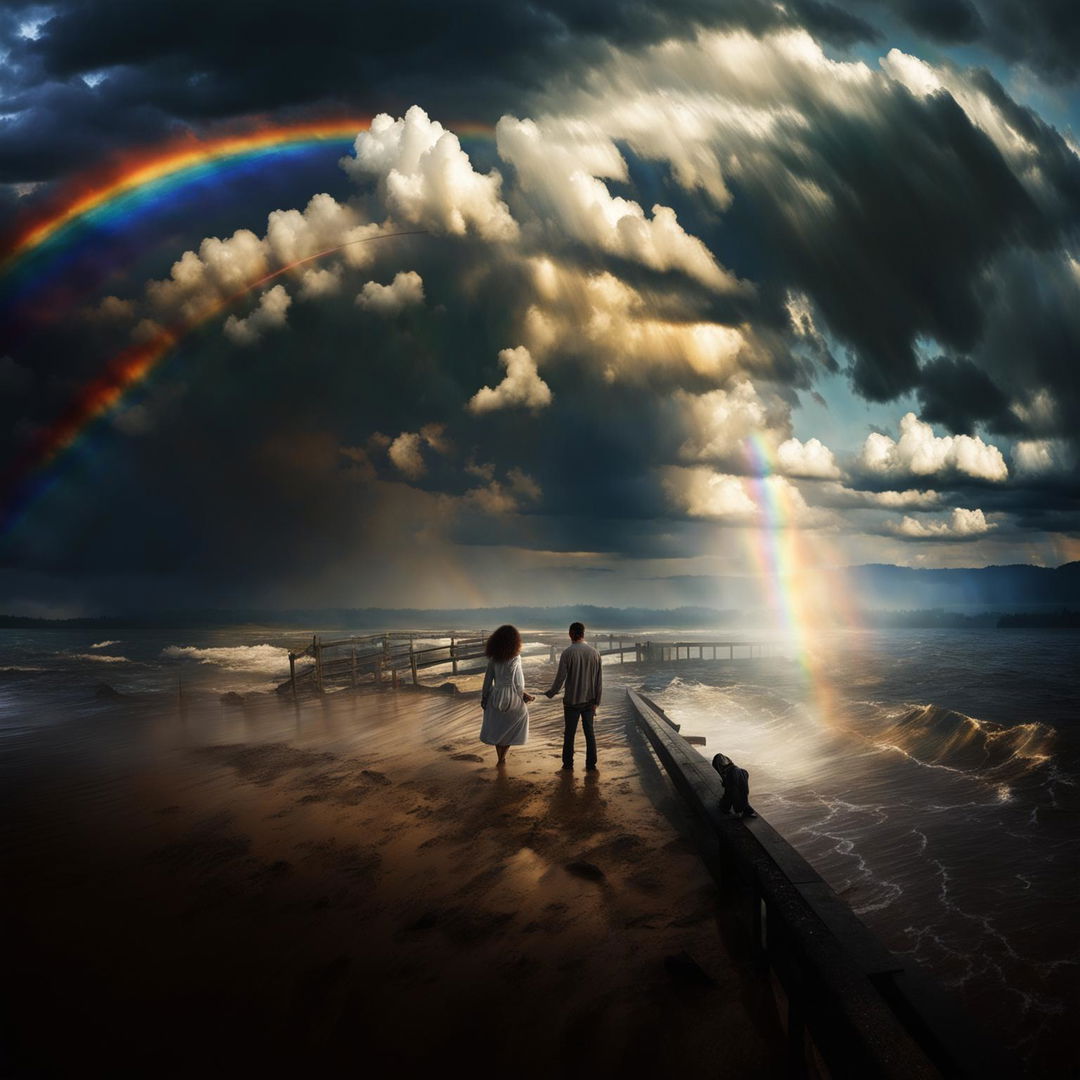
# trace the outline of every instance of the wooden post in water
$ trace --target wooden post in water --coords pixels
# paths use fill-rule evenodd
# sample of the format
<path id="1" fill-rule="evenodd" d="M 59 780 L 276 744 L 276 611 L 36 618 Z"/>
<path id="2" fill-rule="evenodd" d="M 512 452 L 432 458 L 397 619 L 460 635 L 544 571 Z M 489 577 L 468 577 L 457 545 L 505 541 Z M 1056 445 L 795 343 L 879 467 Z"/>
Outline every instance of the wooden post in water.
<path id="1" fill-rule="evenodd" d="M 317 690 L 321 693 L 323 690 L 321 646 L 317 635 L 313 635 L 313 648 L 315 660 L 315 677 Z"/>
<path id="2" fill-rule="evenodd" d="M 458 674 L 458 662 L 456 657 L 455 648 L 456 644 L 455 637 L 451 635 L 450 651 L 450 655 L 452 663 L 452 674 Z"/>
<path id="3" fill-rule="evenodd" d="M 290 680 L 292 693 L 295 701 L 297 694 L 296 682 L 295 665 L 296 657 L 294 653 L 290 652 L 289 654 L 290 672 Z"/>
<path id="4" fill-rule="evenodd" d="M 414 637 L 410 635 L 409 648 L 410 667 L 412 675 L 413 684 L 418 686 L 418 679 L 417 660 L 415 652 Z"/>

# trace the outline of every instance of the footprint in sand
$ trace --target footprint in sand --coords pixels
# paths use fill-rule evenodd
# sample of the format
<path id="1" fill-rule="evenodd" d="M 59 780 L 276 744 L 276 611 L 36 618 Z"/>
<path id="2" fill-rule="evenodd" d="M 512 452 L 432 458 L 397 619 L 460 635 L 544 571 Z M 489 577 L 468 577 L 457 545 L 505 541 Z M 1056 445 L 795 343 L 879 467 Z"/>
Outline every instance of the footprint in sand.
<path id="1" fill-rule="evenodd" d="M 383 785 L 389 785 L 393 782 L 384 774 L 373 770 L 363 769 L 361 775 L 373 782 Z"/>
<path id="2" fill-rule="evenodd" d="M 452 760 L 483 763 L 484 759 L 480 755 L 469 753 L 459 753 L 451 755 Z"/>
<path id="3" fill-rule="evenodd" d="M 606 876 L 602 870 L 594 864 L 581 860 L 565 864 L 565 869 L 572 874 L 590 881 L 599 882 L 604 880 Z"/>

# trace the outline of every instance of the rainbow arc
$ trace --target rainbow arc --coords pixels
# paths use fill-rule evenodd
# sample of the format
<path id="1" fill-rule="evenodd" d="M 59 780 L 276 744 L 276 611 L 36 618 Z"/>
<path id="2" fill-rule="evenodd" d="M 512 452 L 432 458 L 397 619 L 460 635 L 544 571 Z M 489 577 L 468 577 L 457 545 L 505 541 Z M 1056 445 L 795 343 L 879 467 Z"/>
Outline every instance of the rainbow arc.
<path id="1" fill-rule="evenodd" d="M 314 148 L 340 143 L 343 153 L 369 122 L 367 118 L 340 117 L 302 124 L 267 126 L 257 131 L 205 140 L 188 137 L 143 153 L 128 155 L 110 168 L 81 178 L 50 206 L 25 223 L 6 246 L 8 252 L 0 262 L 0 291 L 7 306 L 23 304 L 28 294 L 64 269 L 65 257 L 105 228 L 113 235 L 133 231 L 148 209 L 180 197 L 185 190 L 213 179 L 226 180 L 237 167 L 294 160 Z M 209 306 L 196 318 L 160 328 L 147 340 L 126 349 L 112 359 L 0 480 L 0 532 L 7 531 L 48 484 L 45 472 L 97 420 L 113 410 L 131 389 L 144 381 L 179 344 L 247 294 L 308 263 L 318 261 L 350 245 L 417 234 L 424 230 L 399 230 L 327 248 L 281 266 Z M 460 135 L 490 137 L 490 128 L 466 125 L 454 129 Z"/>

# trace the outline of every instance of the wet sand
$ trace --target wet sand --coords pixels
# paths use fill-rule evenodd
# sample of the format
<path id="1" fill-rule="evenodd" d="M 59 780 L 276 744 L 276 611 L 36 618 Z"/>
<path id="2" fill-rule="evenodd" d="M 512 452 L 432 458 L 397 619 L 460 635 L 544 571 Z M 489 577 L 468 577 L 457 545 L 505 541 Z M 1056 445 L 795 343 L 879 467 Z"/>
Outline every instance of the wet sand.
<path id="1" fill-rule="evenodd" d="M 768 985 L 726 930 L 726 915 L 673 790 L 628 722 L 622 693 L 612 689 L 599 717 L 600 773 L 560 773 L 561 708 L 540 698 L 532 707 L 530 744 L 511 750 L 505 770 L 494 767 L 494 750 L 477 742 L 481 713 L 476 695 L 410 691 L 336 694 L 298 706 L 270 697 L 228 707 L 219 703 L 120 702 L 92 719 L 36 731 L 0 756 L 5 935 L 4 1076 L 82 1075 L 89 1071 L 153 1077 L 375 1069 L 410 1076 L 458 1065 L 482 1076 L 779 1076 L 781 1040 Z"/>

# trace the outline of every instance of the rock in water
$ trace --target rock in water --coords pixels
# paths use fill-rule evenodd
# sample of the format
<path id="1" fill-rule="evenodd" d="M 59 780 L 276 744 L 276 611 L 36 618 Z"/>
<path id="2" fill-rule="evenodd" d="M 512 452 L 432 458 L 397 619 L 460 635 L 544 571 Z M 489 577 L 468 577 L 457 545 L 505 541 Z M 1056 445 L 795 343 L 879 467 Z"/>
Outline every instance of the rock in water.
<path id="1" fill-rule="evenodd" d="M 244 702 L 244 698 L 239 694 L 235 692 L 228 692 L 220 696 L 221 703 L 227 705 L 242 705 Z"/>
<path id="2" fill-rule="evenodd" d="M 99 699 L 113 700 L 121 698 L 125 695 L 106 683 L 98 683 L 94 689 L 94 696 Z"/>

